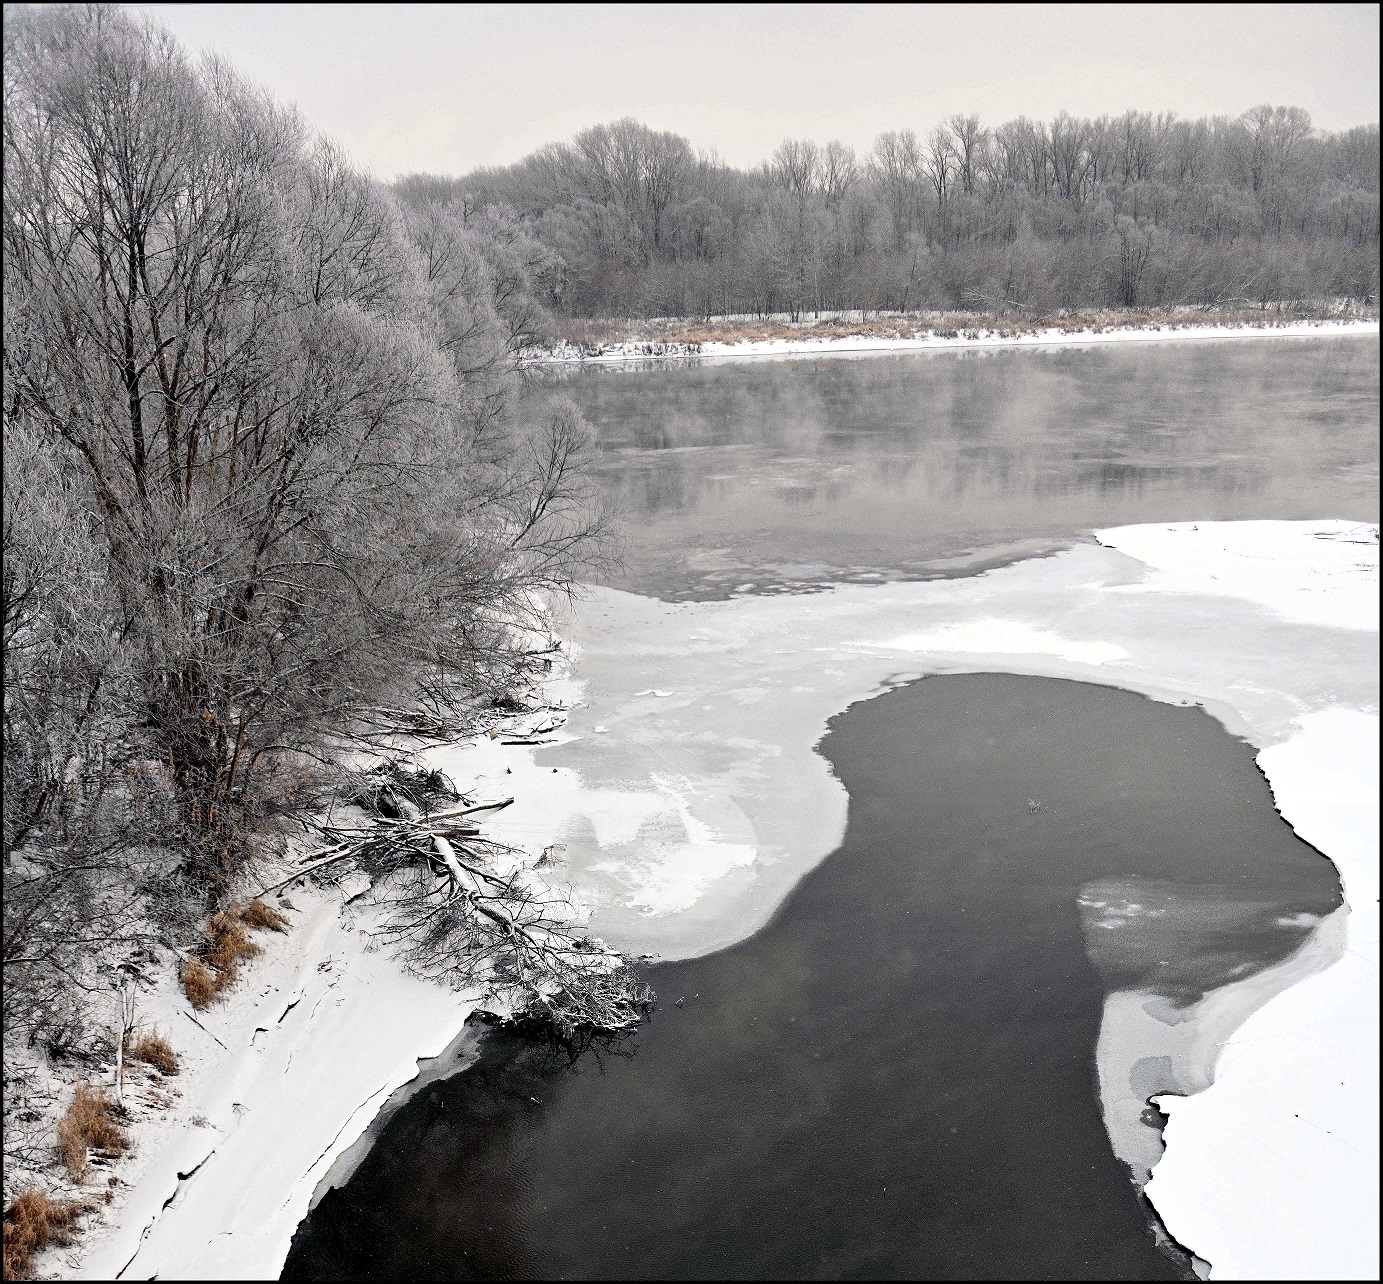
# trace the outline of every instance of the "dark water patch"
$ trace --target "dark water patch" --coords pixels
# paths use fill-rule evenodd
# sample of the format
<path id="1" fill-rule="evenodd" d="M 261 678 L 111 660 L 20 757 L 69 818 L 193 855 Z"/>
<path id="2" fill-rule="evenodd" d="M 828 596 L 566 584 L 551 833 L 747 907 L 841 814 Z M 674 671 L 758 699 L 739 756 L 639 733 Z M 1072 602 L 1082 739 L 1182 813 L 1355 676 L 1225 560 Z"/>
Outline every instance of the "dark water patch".
<path id="1" fill-rule="evenodd" d="M 821 747 L 851 795 L 843 845 L 803 880 L 760 934 L 716 955 L 649 969 L 662 1006 L 619 1056 L 585 1056 L 572 1065 L 511 1031 L 492 1033 L 471 1069 L 428 1088 L 399 1111 L 348 1184 L 328 1193 L 295 1237 L 284 1278 L 697 1278 L 1190 1279 L 1190 1258 L 1156 1242 L 1153 1215 L 1111 1149 L 1097 1097 L 1094 1056 L 1106 991 L 1134 983 L 1185 1004 L 1210 986 L 1283 958 L 1341 898 L 1334 868 L 1280 821 L 1251 749 L 1199 710 L 1162 705 L 1124 691 L 1053 679 L 970 674 L 925 679 L 856 705 L 833 720 Z M 1109 938 L 1087 953 L 1087 929 Z"/>
<path id="2" fill-rule="evenodd" d="M 1247 889 L 1241 898 L 1228 899 L 1219 886 L 1204 887 L 1144 878 L 1098 879 L 1084 887 L 1079 901 L 1085 916 L 1086 951 L 1110 990 L 1149 991 L 1166 997 L 1182 1007 L 1195 1003 L 1209 991 L 1252 975 L 1290 956 L 1318 924 L 1317 914 L 1288 912 L 1270 894 L 1256 900 Z"/>
<path id="3" fill-rule="evenodd" d="M 604 444 L 602 490 L 639 529 L 625 568 L 610 584 L 675 600 L 726 596 L 776 562 L 822 563 L 835 581 L 859 566 L 886 571 L 889 578 L 929 578 L 947 557 L 1028 539 L 1063 542 L 1099 527 L 1149 521 L 1334 516 L 1378 520 L 1378 339 L 1327 338 L 901 354 L 770 362 L 711 362 L 630 370 L 598 366 L 551 371 L 540 382 L 574 396 Z"/>
<path id="4" fill-rule="evenodd" d="M 678 589 L 669 588 L 655 595 L 677 602 L 724 600 L 733 596 L 803 595 L 826 592 L 841 584 L 878 584 L 890 581 L 928 582 L 937 580 L 969 578 L 996 569 L 1065 551 L 1078 543 L 1096 543 L 1092 535 L 1059 539 L 1019 539 L 977 548 L 966 548 L 916 562 L 879 556 L 873 565 L 855 566 L 839 561 L 833 563 L 781 561 L 754 566 L 743 565 L 729 549 L 709 548 L 688 552 L 682 559 L 683 571 L 692 577 Z"/>

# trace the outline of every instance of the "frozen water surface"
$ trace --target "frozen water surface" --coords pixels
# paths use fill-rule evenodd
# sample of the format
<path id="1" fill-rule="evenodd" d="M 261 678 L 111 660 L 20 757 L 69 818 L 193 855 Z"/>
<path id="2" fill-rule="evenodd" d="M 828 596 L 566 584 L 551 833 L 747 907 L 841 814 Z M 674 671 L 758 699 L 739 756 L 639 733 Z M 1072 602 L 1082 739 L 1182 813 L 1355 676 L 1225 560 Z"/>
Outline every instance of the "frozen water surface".
<path id="1" fill-rule="evenodd" d="M 1171 1007 L 1133 975 L 1108 994 L 1090 1069 L 1113 1152 L 1136 1172 L 1156 1159 L 1140 1114 L 1156 1092 L 1170 1145 L 1147 1190 L 1173 1233 L 1224 1276 L 1377 1276 L 1377 532 L 1377 337 L 1167 345 L 781 363 L 580 372 L 566 381 L 604 437 L 607 483 L 634 514 L 629 577 L 593 592 L 567 624 L 575 667 L 553 690 L 573 707 L 557 744 L 536 749 L 484 742 L 439 753 L 448 769 L 518 798 L 493 824 L 502 837 L 559 849 L 599 931 L 625 948 L 688 961 L 748 939 L 845 834 L 848 797 L 817 746 L 830 720 L 855 702 L 926 674 L 988 672 L 1070 678 L 1197 705 L 1254 747 L 1282 815 L 1340 868 L 1347 909 L 1282 914 L 1306 942 L 1290 957 Z M 355 1106 L 400 1076 L 392 1061 L 352 1080 L 338 1065 L 329 1097 L 313 1086 L 325 1071 L 301 1054 L 253 1091 L 294 1097 L 311 1129 L 277 1127 L 274 1109 L 237 1112 L 235 1165 L 213 1156 L 146 1234 L 137 1269 L 195 1275 L 211 1258 L 229 1274 L 271 1274 L 288 1244 L 240 1195 L 243 1168 L 261 1153 L 261 1194 L 283 1213 L 305 1207 L 318 1175 L 360 1135 Z M 1084 883 L 1069 905 L 1085 939 L 1140 932 L 1161 913 L 1194 932 L 1198 902 L 1107 875 Z M 394 1061 L 445 1046 L 461 1005 L 437 1002 Z M 364 1003 L 332 1009 L 370 1042 L 379 1023 Z M 91 1273 L 130 1260 L 129 1234 L 93 1257 Z M 1048 800 L 1031 795 L 1014 804 L 1039 819 Z"/>
<path id="2" fill-rule="evenodd" d="M 354 1180 L 326 1197 L 295 1243 L 287 1278 L 510 1276 L 549 1278 L 1191 1278 L 1190 1261 L 1158 1245 L 1146 1208 L 1110 1146 L 1091 1074 L 1107 987 L 1144 989 L 1187 1028 L 1207 991 L 1292 956 L 1341 896 L 1334 868 L 1279 821 L 1252 751 L 1199 709 L 1174 707 L 1106 686 L 1013 675 L 972 673 L 908 683 L 834 717 L 821 747 L 850 797 L 842 845 L 798 882 L 766 927 L 730 949 L 649 969 L 662 1007 L 617 1057 L 575 1063 L 516 1037 L 491 1038 L 474 1068 L 412 1102 L 387 1128 Z M 1078 903 L 1100 903 L 1090 958 Z M 1177 1085 L 1140 1067 L 1143 1096 Z"/>

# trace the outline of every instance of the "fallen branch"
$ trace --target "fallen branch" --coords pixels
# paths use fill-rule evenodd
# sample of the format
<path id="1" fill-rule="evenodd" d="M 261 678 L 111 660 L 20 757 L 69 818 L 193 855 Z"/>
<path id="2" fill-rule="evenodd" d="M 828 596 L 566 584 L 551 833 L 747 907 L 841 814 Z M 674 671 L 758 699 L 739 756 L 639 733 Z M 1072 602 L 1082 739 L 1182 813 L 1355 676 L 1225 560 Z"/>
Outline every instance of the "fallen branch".
<path id="1" fill-rule="evenodd" d="M 510 797 L 499 801 L 476 803 L 461 807 L 439 812 L 432 813 L 430 819 L 435 820 L 454 816 L 470 814 L 480 811 L 499 810 L 514 804 L 514 798 Z"/>
<path id="2" fill-rule="evenodd" d="M 260 897 L 333 867 L 347 867 L 366 876 L 367 885 L 349 900 L 369 899 L 382 911 L 375 937 L 395 947 L 408 970 L 455 987 L 480 990 L 497 1015 L 516 1021 L 544 1024 L 569 1045 L 593 1035 L 616 1035 L 638 1026 L 654 997 L 620 956 L 600 942 L 581 935 L 570 923 L 575 911 L 569 900 L 536 872 L 547 854 L 532 861 L 517 849 L 489 839 L 467 817 L 512 806 L 514 797 L 479 802 L 466 797 L 443 774 L 387 761 L 368 771 L 350 773 L 342 788 L 349 801 L 373 814 L 366 824 L 350 828 L 318 826 L 330 843 L 304 856 L 302 866 L 259 892 Z M 433 812 L 430 807 L 448 797 L 460 804 Z M 532 732 L 514 742 L 538 743 Z"/>
<path id="3" fill-rule="evenodd" d="M 370 879 L 369 896 L 384 912 L 376 936 L 397 948 L 405 965 L 415 973 L 462 988 L 479 988 L 499 1013 L 516 1020 L 545 1022 L 565 1041 L 593 1032 L 613 1034 L 636 1028 L 654 997 L 619 955 L 575 930 L 570 923 L 573 908 L 567 898 L 534 873 L 537 864 L 512 847 L 484 838 L 476 825 L 446 824 L 472 812 L 510 805 L 508 798 L 498 803 L 470 804 L 430 818 L 377 818 L 368 828 L 340 835 L 337 849 L 283 881 L 291 881 L 332 864 L 348 862 Z"/>
<path id="4" fill-rule="evenodd" d="M 334 854 L 296 871 L 287 877 L 256 892 L 253 900 L 275 891 L 309 875 L 320 868 L 352 858 L 356 852 L 346 844 L 337 844 L 341 849 Z"/>
<path id="5" fill-rule="evenodd" d="M 218 1036 L 208 1029 L 189 1012 L 183 1008 L 183 1014 L 224 1049 L 227 1047 Z"/>

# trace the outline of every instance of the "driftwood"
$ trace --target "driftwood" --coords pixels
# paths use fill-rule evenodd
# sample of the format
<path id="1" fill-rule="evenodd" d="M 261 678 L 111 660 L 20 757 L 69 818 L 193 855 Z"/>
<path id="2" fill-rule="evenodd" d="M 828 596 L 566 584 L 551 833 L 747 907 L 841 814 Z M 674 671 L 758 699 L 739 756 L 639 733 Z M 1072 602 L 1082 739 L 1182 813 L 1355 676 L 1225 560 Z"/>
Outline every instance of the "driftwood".
<path id="1" fill-rule="evenodd" d="M 351 798 L 403 815 L 377 814 L 353 828 L 320 827 L 330 843 L 304 857 L 304 865 L 289 876 L 262 890 L 261 895 L 334 867 L 361 872 L 371 880 L 364 897 L 383 910 L 375 936 L 394 947 L 410 971 L 461 988 L 478 988 L 497 1012 L 514 1021 L 546 1024 L 562 1040 L 576 1041 L 592 1034 L 619 1034 L 639 1025 L 654 996 L 619 955 L 572 927 L 570 900 L 535 871 L 544 859 L 531 860 L 520 850 L 485 837 L 472 816 L 512 805 L 512 797 L 488 802 L 461 798 L 461 804 L 426 814 L 414 800 L 419 792 L 395 768 L 384 786 L 353 780 Z"/>
<path id="2" fill-rule="evenodd" d="M 518 850 L 482 837 L 475 826 L 451 825 L 435 819 L 380 826 L 356 846 L 357 866 L 372 876 L 375 902 L 386 910 L 379 936 L 397 946 L 410 970 L 461 988 L 480 987 L 517 1019 L 545 1018 L 563 1038 L 587 1029 L 612 1033 L 637 1026 L 653 996 L 618 955 L 570 927 L 572 907 L 568 899 L 534 872 L 534 865 Z"/>

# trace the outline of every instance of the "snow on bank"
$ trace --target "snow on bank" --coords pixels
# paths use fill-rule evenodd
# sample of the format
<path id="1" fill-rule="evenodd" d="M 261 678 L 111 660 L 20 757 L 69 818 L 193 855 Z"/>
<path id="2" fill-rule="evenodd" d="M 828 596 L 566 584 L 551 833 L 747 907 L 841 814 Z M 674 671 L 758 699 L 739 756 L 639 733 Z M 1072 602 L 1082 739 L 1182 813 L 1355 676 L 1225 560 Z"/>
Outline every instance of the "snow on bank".
<path id="1" fill-rule="evenodd" d="M 1294 985 L 1249 1017 L 1224 1046 L 1213 1085 L 1197 1096 L 1157 1098 L 1170 1119 L 1163 1134 L 1168 1148 L 1146 1190 L 1174 1236 L 1214 1264 L 1213 1279 L 1377 1279 L 1379 1274 L 1379 961 L 1378 716 L 1335 706 L 1305 714 L 1291 739 L 1263 750 L 1259 758 L 1280 809 L 1301 836 L 1328 854 L 1342 872 L 1349 909 L 1345 947 L 1333 966 Z"/>
<path id="2" fill-rule="evenodd" d="M 1352 912 L 1344 922 L 1348 952 L 1334 966 L 1324 923 L 1302 968 L 1327 967 L 1268 1002 L 1224 1054 L 1215 1086 L 1197 1098 L 1165 1099 L 1170 1147 L 1149 1188 L 1174 1234 L 1227 1278 L 1263 1274 L 1256 1217 L 1278 1219 L 1271 1275 L 1349 1274 L 1377 1253 L 1377 1204 L 1366 1197 L 1377 1181 L 1377 1106 L 1365 1101 L 1377 1064 L 1377 793 L 1361 750 L 1339 735 L 1377 739 L 1377 636 L 1363 599 L 1377 593 L 1377 528 L 1327 521 L 1148 525 L 1100 532 L 1099 541 L 962 580 L 839 588 L 815 595 L 676 604 L 597 590 L 571 623 L 580 688 L 567 688 L 572 716 L 545 747 L 506 746 L 492 738 L 438 750 L 431 758 L 468 787 L 517 798 L 486 830 L 535 851 L 552 843 L 602 935 L 618 948 L 684 958 L 736 942 L 762 925 L 803 873 L 831 852 L 844 832 L 847 797 L 815 747 L 833 714 L 895 682 L 935 672 L 1026 672 L 1116 685 L 1172 702 L 1200 704 L 1257 747 L 1283 813 L 1340 866 Z M 201 1017 L 226 1048 L 205 1041 L 172 1122 L 124 1170 L 136 1185 L 108 1235 L 94 1237 L 79 1274 L 184 1277 L 276 1275 L 314 1188 L 394 1089 L 455 1037 L 470 1006 L 463 998 L 408 978 L 339 923 L 329 898 L 293 895 L 301 910 L 284 945 L 245 971 L 258 998 Z M 1204 1064 L 1266 994 L 1253 991 L 1202 1028 Z M 1320 1074 L 1373 1047 L 1374 1059 L 1328 1094 Z M 165 1023 L 197 1034 L 170 993 Z M 1322 779 L 1355 809 L 1346 831 Z M 1310 1029 L 1296 1005 L 1309 988 Z M 1254 565 L 1271 548 L 1271 575 Z"/>
<path id="3" fill-rule="evenodd" d="M 1303 321 L 1280 325 L 1169 325 L 1162 327 L 1131 327 L 1073 331 L 1052 327 L 1025 334 L 1011 334 L 980 328 L 949 336 L 930 333 L 908 337 L 859 334 L 844 336 L 729 342 L 630 341 L 603 345 L 593 353 L 566 343 L 534 357 L 537 364 L 684 359 L 692 355 L 704 358 L 811 356 L 889 351 L 929 351 L 962 348 L 1086 346 L 1123 342 L 1280 337 L 1378 336 L 1379 320 Z"/>
<path id="4" fill-rule="evenodd" d="M 1265 746 L 1257 757 L 1282 815 L 1301 837 L 1329 856 L 1341 874 L 1347 905 L 1322 926 L 1301 953 L 1326 949 L 1322 971 L 1294 959 L 1241 985 L 1266 991 L 1263 1006 L 1220 1032 L 1213 1082 L 1195 1095 L 1157 1097 L 1170 1120 L 1163 1134 L 1168 1147 L 1146 1190 L 1174 1237 L 1213 1264 L 1212 1278 L 1374 1279 L 1379 1273 L 1378 1222 L 1379 1192 L 1379 723 L 1376 700 L 1310 703 L 1294 719 L 1289 736 Z M 1121 592 L 1216 596 L 1258 604 L 1283 621 L 1378 634 L 1378 527 L 1261 521 L 1129 527 L 1099 534 L 1102 541 L 1140 559 L 1152 572 Z M 1223 1004 L 1224 995 L 1210 995 L 1204 1005 Z"/>
<path id="5" fill-rule="evenodd" d="M 320 1177 L 367 1126 L 390 1093 L 417 1074 L 419 1058 L 435 1056 L 450 1043 L 473 1008 L 473 998 L 409 977 L 386 955 L 364 950 L 363 923 L 353 932 L 342 919 L 339 893 L 293 890 L 292 933 L 264 940 L 265 955 L 247 966 L 227 1002 L 189 1019 L 187 1003 L 171 980 L 152 996 L 141 996 L 140 1012 L 172 1038 L 183 1059 L 183 1073 L 173 1082 L 180 1095 L 170 1113 L 135 1130 L 136 1153 L 119 1170 L 125 1195 L 72 1253 L 75 1278 L 276 1278 Z"/>
<path id="6" fill-rule="evenodd" d="M 1195 522 L 1172 527 L 1148 525 L 1129 527 L 1101 534 L 1101 540 L 1144 563 L 1154 572 L 1126 590 L 1236 597 L 1268 608 L 1284 619 L 1318 626 L 1377 631 L 1379 616 L 1379 586 L 1376 576 L 1353 577 L 1359 563 L 1377 559 L 1378 529 L 1369 523 L 1311 531 L 1312 544 L 1304 543 L 1300 523 L 1264 520 L 1206 523 L 1203 532 Z M 1191 546 L 1186 540 L 1188 533 L 1198 536 Z"/>

